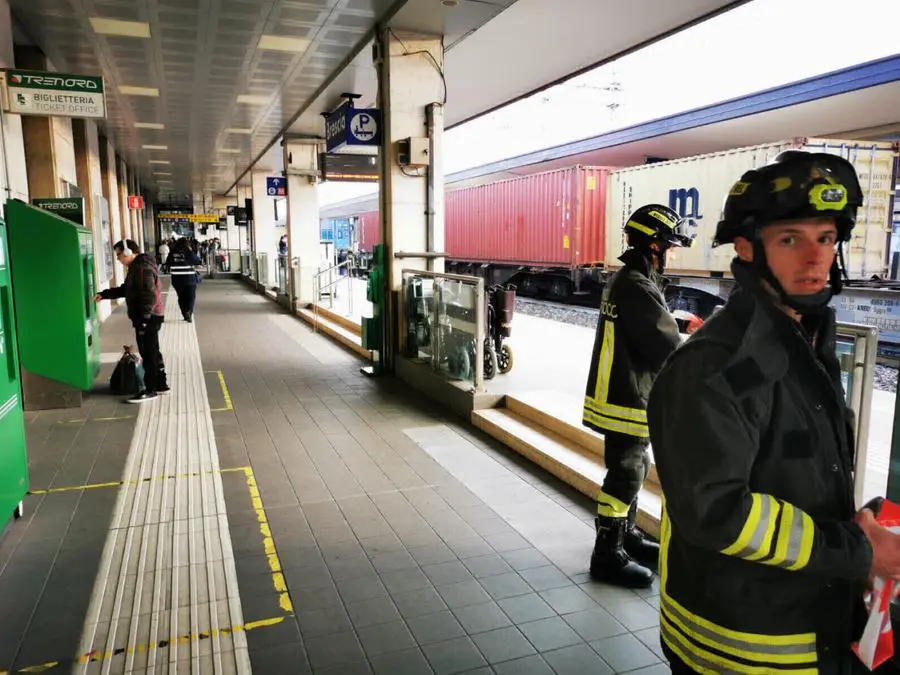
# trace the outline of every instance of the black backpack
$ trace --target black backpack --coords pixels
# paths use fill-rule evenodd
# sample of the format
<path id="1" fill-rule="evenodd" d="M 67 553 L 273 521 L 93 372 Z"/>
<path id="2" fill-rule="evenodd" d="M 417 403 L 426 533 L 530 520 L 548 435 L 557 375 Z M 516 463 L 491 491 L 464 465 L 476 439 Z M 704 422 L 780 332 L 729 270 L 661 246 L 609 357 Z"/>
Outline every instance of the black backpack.
<path id="1" fill-rule="evenodd" d="M 144 369 L 141 358 L 132 351 L 131 347 L 126 345 L 122 356 L 118 362 L 110 378 L 110 389 L 113 394 L 133 395 L 139 393 L 145 389 L 144 382 Z"/>

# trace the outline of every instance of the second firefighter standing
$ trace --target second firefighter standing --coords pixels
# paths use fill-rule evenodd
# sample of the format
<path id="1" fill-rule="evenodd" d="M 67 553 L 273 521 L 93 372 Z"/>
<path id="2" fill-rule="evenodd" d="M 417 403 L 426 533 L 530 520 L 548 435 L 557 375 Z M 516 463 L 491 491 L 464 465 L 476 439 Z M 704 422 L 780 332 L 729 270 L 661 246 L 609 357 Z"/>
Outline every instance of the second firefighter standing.
<path id="1" fill-rule="evenodd" d="M 651 586 L 659 551 L 658 544 L 645 539 L 636 526 L 637 496 L 651 466 L 648 453 L 649 437 L 646 406 L 653 380 L 665 361 L 681 342 L 677 323 L 667 308 L 662 290 L 662 280 L 667 251 L 674 246 L 689 246 L 692 238 L 684 232 L 684 222 L 671 208 L 651 203 L 638 209 L 627 220 L 624 229 L 629 249 L 619 258 L 624 266 L 607 281 L 602 294 L 599 318 L 583 408 L 583 425 L 604 434 L 607 473 L 597 501 L 596 540 L 590 563 L 590 573 L 594 579 L 628 587 L 644 588 Z"/>

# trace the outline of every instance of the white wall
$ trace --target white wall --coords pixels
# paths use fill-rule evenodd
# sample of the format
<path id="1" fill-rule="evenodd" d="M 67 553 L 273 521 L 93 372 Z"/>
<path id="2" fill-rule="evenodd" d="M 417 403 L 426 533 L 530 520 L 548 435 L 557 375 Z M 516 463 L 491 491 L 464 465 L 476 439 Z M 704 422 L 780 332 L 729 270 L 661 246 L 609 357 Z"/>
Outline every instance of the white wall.
<path id="1" fill-rule="evenodd" d="M 0 195 L 3 201 L 10 196 L 27 202 L 29 197 L 23 132 L 20 116 L 0 111 L 0 184 Z M 0 0 L 0 68 L 14 67 L 14 60 L 11 15 L 7 0 Z"/>
<path id="2" fill-rule="evenodd" d="M 59 190 L 59 181 L 64 180 L 73 185 L 77 185 L 77 178 L 75 152 L 71 119 L 62 117 L 51 117 L 51 126 L 53 134 L 53 144 L 57 176 L 57 190 Z"/>
<path id="3" fill-rule="evenodd" d="M 107 139 L 106 148 L 100 148 L 100 152 L 106 151 L 107 155 L 107 163 L 109 168 L 108 177 L 108 185 L 111 237 L 113 244 L 121 239 L 121 215 L 119 205 L 119 189 L 117 179 L 118 169 L 114 147 Z M 115 261 L 114 265 L 115 271 L 114 284 L 118 286 L 124 282 L 125 271 L 122 265 Z"/>

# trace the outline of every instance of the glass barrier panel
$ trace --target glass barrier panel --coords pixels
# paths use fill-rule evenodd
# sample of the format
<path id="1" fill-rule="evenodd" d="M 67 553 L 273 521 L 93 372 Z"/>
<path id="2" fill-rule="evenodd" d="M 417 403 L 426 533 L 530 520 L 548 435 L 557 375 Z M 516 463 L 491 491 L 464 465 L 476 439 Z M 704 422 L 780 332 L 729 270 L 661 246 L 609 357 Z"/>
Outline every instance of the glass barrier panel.
<path id="1" fill-rule="evenodd" d="M 403 283 L 404 315 L 406 330 L 404 338 L 404 353 L 408 358 L 423 359 L 433 363 L 434 349 L 434 321 L 435 317 L 434 288 L 433 279 L 415 275 L 404 275 Z"/>
<path id="2" fill-rule="evenodd" d="M 435 280 L 436 298 L 436 334 L 438 346 L 437 350 L 438 358 L 436 364 L 437 368 L 446 374 L 449 379 L 475 383 L 477 371 L 481 365 L 478 361 L 477 337 L 478 333 L 477 318 L 477 290 L 475 286 L 461 281 L 440 278 Z"/>

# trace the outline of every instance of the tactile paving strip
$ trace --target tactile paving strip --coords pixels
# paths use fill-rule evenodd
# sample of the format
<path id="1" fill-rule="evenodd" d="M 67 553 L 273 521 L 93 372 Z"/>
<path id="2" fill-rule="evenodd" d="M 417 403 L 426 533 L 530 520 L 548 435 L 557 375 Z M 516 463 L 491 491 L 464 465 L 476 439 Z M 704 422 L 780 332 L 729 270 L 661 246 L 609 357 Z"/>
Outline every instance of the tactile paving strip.
<path id="1" fill-rule="evenodd" d="M 86 620 L 75 673 L 215 673 L 243 675 L 251 673 L 245 633 L 231 629 L 243 623 L 233 551 L 229 532 L 217 449 L 195 328 L 181 320 L 174 291 L 169 293 L 166 308 L 166 322 L 159 336 L 172 392 L 151 402 L 141 404 L 121 487 Z M 171 480 L 141 480 L 160 475 L 172 476 Z"/>

